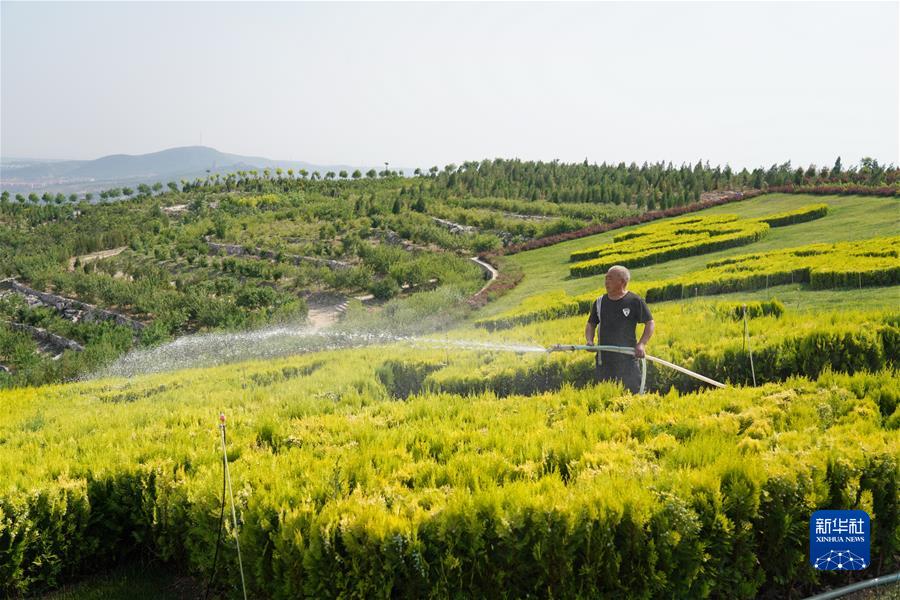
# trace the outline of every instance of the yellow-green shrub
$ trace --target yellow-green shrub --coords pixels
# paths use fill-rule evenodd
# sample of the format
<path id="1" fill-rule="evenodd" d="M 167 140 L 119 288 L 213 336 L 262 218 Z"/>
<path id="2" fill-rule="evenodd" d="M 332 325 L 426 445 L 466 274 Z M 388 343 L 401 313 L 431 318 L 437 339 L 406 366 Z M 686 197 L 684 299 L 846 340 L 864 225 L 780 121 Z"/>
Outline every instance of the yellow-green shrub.
<path id="1" fill-rule="evenodd" d="M 614 265 L 623 264 L 631 268 L 719 250 L 751 243 L 760 239 L 768 232 L 769 225 L 761 221 L 739 220 L 732 216 L 686 218 L 660 224 L 650 225 L 616 237 L 613 244 L 574 252 L 569 256 L 572 261 L 580 261 L 570 267 L 570 276 L 581 277 L 604 272 Z"/>
<path id="2" fill-rule="evenodd" d="M 580 277 L 603 272 L 615 264 L 623 264 L 629 267 L 638 267 L 683 257 L 706 253 L 751 243 L 760 239 L 767 232 L 769 227 L 779 227 L 821 218 L 827 215 L 828 207 L 825 203 L 801 207 L 796 210 L 773 214 L 756 219 L 739 219 L 733 215 L 694 216 L 656 223 L 614 236 L 613 243 L 571 252 L 570 260 L 578 263 L 570 267 L 570 276 Z"/>
<path id="3" fill-rule="evenodd" d="M 168 392 L 115 405 L 93 399 L 93 383 L 0 396 L 11 409 L 0 416 L 0 472 L 29 471 L 5 480 L 0 521 L 2 583 L 5 594 L 25 594 L 82 572 L 90 562 L 138 546 L 208 576 L 215 548 L 221 475 L 214 415 L 223 406 L 230 416 L 230 459 L 248 589 L 255 597 L 490 596 L 501 590 L 511 596 L 753 598 L 764 592 L 808 591 L 837 577 L 812 570 L 806 558 L 806 525 L 812 510 L 861 507 L 872 516 L 873 558 L 895 556 L 899 523 L 897 485 L 900 438 L 883 428 L 874 397 L 884 390 L 896 397 L 900 382 L 894 372 L 832 375 L 751 389 L 734 388 L 683 396 L 620 396 L 615 387 L 563 388 L 553 394 L 499 399 L 490 393 L 467 396 L 425 393 L 399 402 L 361 390 L 355 378 L 375 377 L 372 359 L 395 349 L 342 352 L 339 371 L 330 363 L 309 375 L 275 383 L 236 399 L 230 391 L 242 375 L 230 367 L 179 375 L 196 393 Z M 219 582 L 239 586 L 236 554 L 230 541 L 219 552 Z M 278 445 L 257 445 L 255 422 L 260 418 L 283 424 Z M 20 423 L 34 408 L 43 411 L 48 425 L 40 446 Z M 261 362 L 241 367 L 251 374 L 273 368 Z M 303 366 L 308 359 L 294 358 L 274 366 Z M 172 380 L 170 374 L 151 377 L 154 387 Z M 63 448 L 58 442 L 75 437 L 78 448 Z"/>
<path id="4" fill-rule="evenodd" d="M 779 227 L 814 220 L 826 216 L 828 212 L 828 205 L 823 203 L 805 206 L 795 210 L 772 214 L 758 219 L 768 224 L 771 227 Z"/>

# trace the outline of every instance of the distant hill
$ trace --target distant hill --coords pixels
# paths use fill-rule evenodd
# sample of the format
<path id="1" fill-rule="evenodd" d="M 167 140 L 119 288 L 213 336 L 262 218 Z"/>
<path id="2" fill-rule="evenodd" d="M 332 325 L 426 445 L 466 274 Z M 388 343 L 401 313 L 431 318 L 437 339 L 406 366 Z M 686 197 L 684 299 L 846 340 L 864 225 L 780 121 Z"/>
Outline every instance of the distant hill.
<path id="1" fill-rule="evenodd" d="M 369 168 L 349 165 L 320 165 L 299 161 L 286 161 L 224 153 L 213 148 L 202 146 L 188 146 L 173 148 L 153 153 L 138 155 L 115 154 L 88 161 L 76 160 L 47 161 L 5 160 L 0 163 L 0 187 L 12 191 L 37 189 L 57 191 L 88 191 L 124 184 L 130 184 L 175 181 L 205 176 L 207 171 L 221 173 L 245 170 L 276 168 L 325 172 Z"/>

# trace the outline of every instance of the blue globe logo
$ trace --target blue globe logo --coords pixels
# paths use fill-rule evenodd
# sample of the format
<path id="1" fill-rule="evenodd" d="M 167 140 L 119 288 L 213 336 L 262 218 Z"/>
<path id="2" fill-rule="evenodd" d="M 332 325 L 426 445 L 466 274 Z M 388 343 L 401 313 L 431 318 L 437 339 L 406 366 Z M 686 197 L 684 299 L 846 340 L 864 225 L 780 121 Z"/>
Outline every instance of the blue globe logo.
<path id="1" fill-rule="evenodd" d="M 831 550 L 817 558 L 814 565 L 816 569 L 829 570 L 857 570 L 866 568 L 866 562 L 864 558 L 848 550 L 839 551 Z"/>

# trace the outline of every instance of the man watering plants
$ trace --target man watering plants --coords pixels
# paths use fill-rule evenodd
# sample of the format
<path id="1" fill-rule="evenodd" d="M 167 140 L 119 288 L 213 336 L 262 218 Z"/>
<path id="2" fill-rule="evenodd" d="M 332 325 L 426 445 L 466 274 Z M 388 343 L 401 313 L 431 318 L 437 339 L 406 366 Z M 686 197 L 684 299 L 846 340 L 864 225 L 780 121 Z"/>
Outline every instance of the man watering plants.
<path id="1" fill-rule="evenodd" d="M 618 265 L 610 268 L 605 276 L 606 293 L 593 302 L 585 330 L 586 345 L 594 345 L 595 332 L 599 329 L 597 344 L 634 348 L 634 356 L 607 351 L 597 352 L 596 372 L 598 381 L 621 381 L 626 389 L 636 394 L 641 386 L 641 374 L 638 359 L 645 357 L 645 348 L 654 331 L 654 320 L 646 302 L 638 295 L 627 290 L 631 274 L 627 268 Z M 644 326 L 640 341 L 636 339 L 636 325 L 643 322 Z"/>

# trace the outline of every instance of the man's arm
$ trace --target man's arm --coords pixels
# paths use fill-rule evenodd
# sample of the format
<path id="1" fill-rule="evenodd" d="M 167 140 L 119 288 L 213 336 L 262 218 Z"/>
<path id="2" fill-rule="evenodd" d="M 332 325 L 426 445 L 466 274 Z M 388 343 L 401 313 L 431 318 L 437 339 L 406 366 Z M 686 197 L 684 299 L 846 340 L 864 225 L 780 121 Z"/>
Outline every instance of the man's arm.
<path id="1" fill-rule="evenodd" d="M 596 328 L 596 325 L 588 321 L 586 325 L 585 332 L 585 339 L 587 345 L 594 345 L 594 336 Z"/>
<path id="2" fill-rule="evenodd" d="M 645 346 L 652 336 L 655 328 L 655 323 L 652 319 L 646 322 L 640 339 L 635 348 L 635 358 L 643 358 L 645 355 Z"/>

